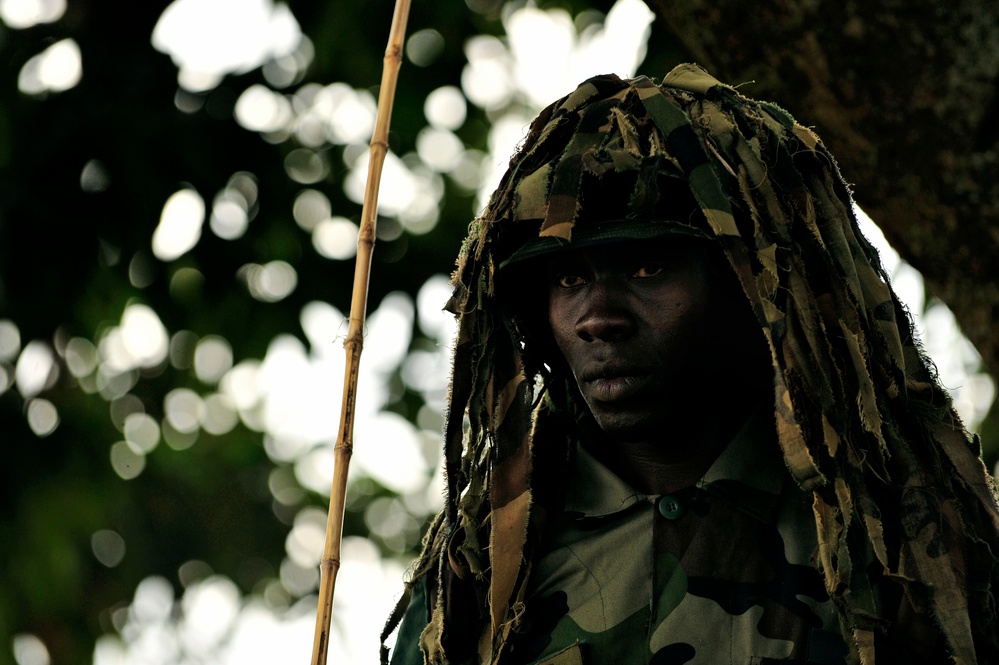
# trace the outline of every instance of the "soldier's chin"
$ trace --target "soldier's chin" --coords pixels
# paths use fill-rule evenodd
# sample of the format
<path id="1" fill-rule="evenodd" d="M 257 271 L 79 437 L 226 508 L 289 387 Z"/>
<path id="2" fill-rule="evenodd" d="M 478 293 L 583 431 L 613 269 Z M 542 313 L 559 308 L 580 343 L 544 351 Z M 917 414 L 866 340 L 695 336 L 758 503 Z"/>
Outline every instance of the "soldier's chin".
<path id="1" fill-rule="evenodd" d="M 644 410 L 610 410 L 595 409 L 591 408 L 591 412 L 598 428 L 605 439 L 615 442 L 627 443 L 660 441 L 665 436 L 663 424 L 655 413 L 651 413 Z"/>

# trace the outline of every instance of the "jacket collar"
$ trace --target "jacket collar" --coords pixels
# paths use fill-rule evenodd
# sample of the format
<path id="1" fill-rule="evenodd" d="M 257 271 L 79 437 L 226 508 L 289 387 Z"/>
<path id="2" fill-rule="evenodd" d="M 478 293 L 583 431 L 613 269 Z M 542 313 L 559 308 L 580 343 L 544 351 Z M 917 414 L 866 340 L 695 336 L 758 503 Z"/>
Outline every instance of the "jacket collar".
<path id="1" fill-rule="evenodd" d="M 695 486 L 727 502 L 748 515 L 762 522 L 773 523 L 776 519 L 782 492 L 789 477 L 774 433 L 773 412 L 761 404 L 753 412 L 736 435 Z M 577 445 L 569 464 L 565 504 L 566 517 L 570 519 L 608 517 L 624 511 L 640 502 L 654 502 L 660 496 L 641 494 L 609 469 L 581 445 Z"/>

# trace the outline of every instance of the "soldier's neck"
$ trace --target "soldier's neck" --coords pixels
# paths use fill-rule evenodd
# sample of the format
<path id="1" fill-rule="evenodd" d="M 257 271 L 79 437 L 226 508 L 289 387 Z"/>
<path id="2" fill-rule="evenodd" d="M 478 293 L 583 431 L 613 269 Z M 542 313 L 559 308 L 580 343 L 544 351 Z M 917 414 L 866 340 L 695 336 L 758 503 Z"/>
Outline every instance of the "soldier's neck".
<path id="1" fill-rule="evenodd" d="M 602 439 L 594 447 L 593 453 L 609 468 L 636 490 L 644 494 L 655 495 L 667 494 L 692 485 L 699 481 L 729 443 L 749 416 L 752 405 L 747 403 L 744 408 L 729 408 L 712 419 L 688 418 L 668 432 L 664 432 L 653 440 L 626 441 Z"/>

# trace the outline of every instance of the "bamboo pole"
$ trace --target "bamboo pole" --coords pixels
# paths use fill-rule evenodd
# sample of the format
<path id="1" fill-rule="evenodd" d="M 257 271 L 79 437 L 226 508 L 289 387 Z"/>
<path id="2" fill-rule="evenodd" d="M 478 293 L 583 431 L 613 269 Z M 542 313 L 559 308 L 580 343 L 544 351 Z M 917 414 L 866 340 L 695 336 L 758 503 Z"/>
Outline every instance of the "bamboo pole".
<path id="1" fill-rule="evenodd" d="M 344 515 L 348 468 L 353 446 L 353 429 L 359 362 L 363 344 L 363 335 L 372 252 L 375 241 L 377 202 L 382 169 L 388 148 L 388 134 L 410 4 L 410 0 L 396 0 L 387 48 L 385 52 L 375 126 L 370 146 L 370 159 L 361 217 L 348 332 L 344 344 L 347 355 L 338 439 L 334 447 L 335 463 L 324 550 L 320 566 L 321 576 L 312 659 L 312 665 L 326 665 L 336 577 L 340 567 L 340 548 Z"/>

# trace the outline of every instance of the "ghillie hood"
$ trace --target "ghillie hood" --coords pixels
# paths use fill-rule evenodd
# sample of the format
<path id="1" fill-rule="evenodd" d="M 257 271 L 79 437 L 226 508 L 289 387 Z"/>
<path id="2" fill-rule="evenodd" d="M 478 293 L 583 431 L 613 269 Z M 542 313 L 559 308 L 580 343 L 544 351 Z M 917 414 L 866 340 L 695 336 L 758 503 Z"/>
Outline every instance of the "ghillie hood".
<path id="1" fill-rule="evenodd" d="M 429 663 L 501 662 L 504 646 L 522 613 L 533 544 L 544 527 L 547 501 L 561 474 L 573 429 L 566 398 L 565 379 L 546 366 L 503 278 L 503 266 L 551 246 L 591 241 L 616 223 L 617 233 L 680 233 L 700 236 L 719 245 L 753 309 L 769 346 L 774 372 L 773 406 L 779 444 L 789 471 L 802 490 L 812 493 L 819 546 L 817 565 L 840 614 L 843 633 L 855 662 L 874 663 L 873 636 L 889 617 L 879 616 L 864 563 L 872 553 L 887 577 L 897 582 L 917 609 L 928 607 L 956 662 L 969 664 L 997 658 L 995 596 L 999 519 L 994 486 L 979 457 L 978 440 L 969 437 L 914 338 L 910 318 L 890 287 L 876 252 L 859 231 L 850 192 L 833 159 L 816 135 L 776 105 L 750 100 L 694 65 L 681 65 L 658 85 L 644 77 L 622 80 L 614 75 L 595 77 L 540 113 L 481 217 L 475 220 L 459 257 L 450 309 L 459 321 L 445 437 L 446 505 L 432 526 L 413 582 L 427 576 L 435 597 L 432 620 L 420 640 Z"/>

